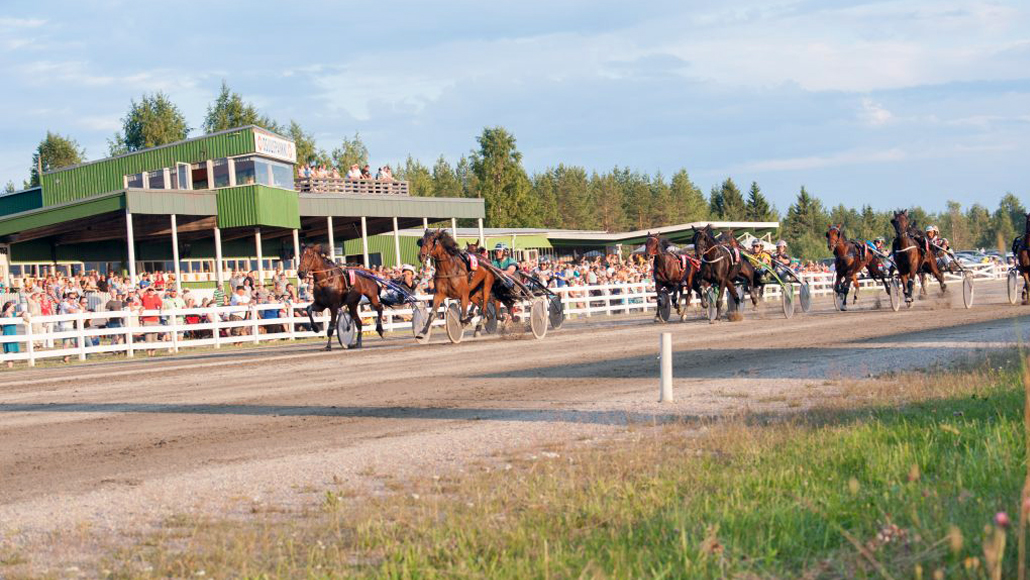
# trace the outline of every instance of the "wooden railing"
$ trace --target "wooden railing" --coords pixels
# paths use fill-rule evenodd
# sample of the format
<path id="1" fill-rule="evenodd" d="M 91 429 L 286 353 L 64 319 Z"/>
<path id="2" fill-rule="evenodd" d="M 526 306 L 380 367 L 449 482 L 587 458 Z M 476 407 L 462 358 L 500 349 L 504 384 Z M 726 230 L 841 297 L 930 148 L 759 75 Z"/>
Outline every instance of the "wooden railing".
<path id="1" fill-rule="evenodd" d="M 408 182 L 404 181 L 386 181 L 370 179 L 329 178 L 298 178 L 295 183 L 297 191 L 304 193 L 336 193 L 366 195 L 409 195 Z"/>

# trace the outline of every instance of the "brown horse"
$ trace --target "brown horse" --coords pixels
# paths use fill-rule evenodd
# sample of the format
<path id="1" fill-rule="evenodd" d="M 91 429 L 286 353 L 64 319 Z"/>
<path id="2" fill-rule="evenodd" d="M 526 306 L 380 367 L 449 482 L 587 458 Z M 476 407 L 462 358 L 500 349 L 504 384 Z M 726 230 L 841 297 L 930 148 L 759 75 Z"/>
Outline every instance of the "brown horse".
<path id="1" fill-rule="evenodd" d="M 689 307 L 692 289 L 702 298 L 702 294 L 694 277 L 700 264 L 695 258 L 673 251 L 669 240 L 649 232 L 645 244 L 644 255 L 652 258 L 652 269 L 657 293 L 667 292 L 681 319 L 685 316 L 685 308 L 681 308 L 680 299 L 685 296 L 686 300 L 685 307 Z M 660 318 L 657 311 L 656 319 Z"/>
<path id="2" fill-rule="evenodd" d="M 739 307 L 740 301 L 736 291 L 735 281 L 740 274 L 742 265 L 745 261 L 737 250 L 717 241 L 710 224 L 701 229 L 696 229 L 693 238 L 695 256 L 700 262 L 700 267 L 697 275 L 698 283 L 718 287 L 718 291 L 715 297 L 717 312 L 716 319 L 721 313 L 721 302 L 724 291 L 728 293 L 733 305 Z M 753 297 L 756 303 L 757 298 Z"/>
<path id="3" fill-rule="evenodd" d="M 307 310 L 313 330 L 317 328 L 313 318 L 313 312 L 330 309 L 330 319 L 326 333 L 327 343 L 325 350 L 331 350 L 331 338 L 336 327 L 339 310 L 346 305 L 357 328 L 357 343 L 355 348 L 362 348 L 362 323 L 358 310 L 362 297 L 366 297 L 377 313 L 376 328 L 379 335 L 383 336 L 382 316 L 383 308 L 379 298 L 380 287 L 376 282 L 361 275 L 356 268 L 345 269 L 338 265 L 323 252 L 321 245 L 316 245 L 304 247 L 298 267 L 298 276 L 302 279 L 311 274 L 314 280 L 313 301 Z"/>
<path id="4" fill-rule="evenodd" d="M 875 258 L 875 254 L 866 246 L 847 239 L 843 232 L 842 226 L 830 224 L 826 235 L 828 249 L 834 254 L 835 280 L 833 287 L 835 293 L 842 295 L 841 310 L 847 311 L 847 296 L 851 285 L 855 286 L 853 302 L 857 302 L 859 290 L 858 275 L 866 268 L 874 269 L 869 266 Z"/>
<path id="5" fill-rule="evenodd" d="M 891 222 L 895 230 L 896 236 L 893 242 L 892 247 L 896 268 L 900 278 L 905 295 L 906 304 L 913 301 L 914 282 L 916 277 L 920 277 L 921 287 L 921 293 L 926 293 L 925 280 L 925 274 L 930 273 L 936 277 L 943 293 L 947 288 L 944 279 L 937 266 L 936 260 L 924 235 L 910 223 L 907 210 L 895 212 Z"/>
<path id="6" fill-rule="evenodd" d="M 1024 286 L 1022 292 L 1022 304 L 1030 304 L 1030 213 L 1025 214 L 1025 221 L 1024 234 L 1014 240 L 1012 247 L 1012 251 L 1016 267 L 1024 281 Z"/>
<path id="7" fill-rule="evenodd" d="M 446 230 L 439 229 L 426 231 L 418 243 L 420 247 L 420 260 L 423 264 L 432 258 L 434 266 L 434 294 L 432 304 L 424 326 L 419 332 L 417 339 L 425 336 L 438 310 L 440 303 L 447 298 L 457 299 L 461 301 L 462 324 L 467 324 L 472 318 L 471 298 L 478 298 L 480 312 L 485 313 L 490 297 L 490 291 L 495 279 L 494 271 L 487 261 L 483 261 L 480 256 L 476 256 L 477 267 L 471 267 L 466 255 L 461 251 L 455 241 Z M 481 318 L 475 331 L 478 335 L 483 322 Z"/>

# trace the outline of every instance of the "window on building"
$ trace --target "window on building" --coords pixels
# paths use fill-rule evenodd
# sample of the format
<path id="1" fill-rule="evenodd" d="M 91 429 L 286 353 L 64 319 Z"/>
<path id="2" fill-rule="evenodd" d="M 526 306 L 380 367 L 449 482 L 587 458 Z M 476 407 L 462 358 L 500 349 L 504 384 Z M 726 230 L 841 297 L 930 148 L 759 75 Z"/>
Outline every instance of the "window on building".
<path id="1" fill-rule="evenodd" d="M 256 164 L 254 158 L 236 158 L 234 162 L 236 177 L 236 185 L 249 185 L 257 183 L 258 179 L 256 173 Z"/>
<path id="2" fill-rule="evenodd" d="M 143 173 L 138 173 L 133 175 L 128 175 L 127 178 L 126 184 L 128 188 L 144 188 L 144 180 Z"/>
<path id="3" fill-rule="evenodd" d="M 191 168 L 192 178 L 192 189 L 197 190 L 209 189 L 207 170 L 207 165 L 206 161 L 204 162 L 192 164 Z"/>
<path id="4" fill-rule="evenodd" d="M 164 169 L 148 172 L 148 189 L 167 189 L 169 184 L 165 184 L 164 174 Z"/>
<path id="5" fill-rule="evenodd" d="M 214 187 L 217 188 L 228 187 L 230 182 L 229 173 L 228 159 L 222 158 L 224 159 L 217 159 L 213 161 Z"/>

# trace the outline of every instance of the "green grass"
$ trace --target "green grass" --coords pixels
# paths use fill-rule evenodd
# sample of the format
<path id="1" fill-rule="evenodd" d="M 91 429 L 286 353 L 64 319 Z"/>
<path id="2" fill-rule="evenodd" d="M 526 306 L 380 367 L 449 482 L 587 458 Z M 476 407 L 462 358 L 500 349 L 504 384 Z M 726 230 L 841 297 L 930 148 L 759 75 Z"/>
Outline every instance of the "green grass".
<path id="1" fill-rule="evenodd" d="M 154 575 L 188 576 L 202 569 L 207 577 L 568 578 L 793 578 L 804 577 L 987 578 L 992 555 L 1004 553 L 1004 577 L 1016 577 L 1015 530 L 1009 530 L 1009 550 L 997 549 L 1001 534 L 991 522 L 998 511 L 1007 511 L 1015 522 L 1025 473 L 1024 392 L 1018 368 L 994 369 L 926 377 L 900 377 L 874 387 L 857 383 L 832 408 L 791 416 L 754 416 L 712 425 L 679 425 L 635 432 L 630 440 L 577 444 L 532 458 L 522 455 L 465 475 L 411 481 L 390 497 L 357 502 L 330 489 L 316 515 L 251 523 L 210 521 L 175 530 L 115 556 L 114 561 L 147 562 Z M 134 564 L 115 575 L 136 576 L 141 568 Z M 855 410 L 873 399 L 880 406 Z"/>

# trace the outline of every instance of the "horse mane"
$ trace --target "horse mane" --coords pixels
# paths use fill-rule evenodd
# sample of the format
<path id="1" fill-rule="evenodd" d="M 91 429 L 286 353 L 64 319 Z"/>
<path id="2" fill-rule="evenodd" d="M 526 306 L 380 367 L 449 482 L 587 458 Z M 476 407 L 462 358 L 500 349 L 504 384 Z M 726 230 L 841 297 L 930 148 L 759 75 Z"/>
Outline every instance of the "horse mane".
<path id="1" fill-rule="evenodd" d="M 461 251 L 457 243 L 446 230 L 441 229 L 436 232 L 437 240 L 449 254 L 455 256 L 460 255 Z"/>
<path id="2" fill-rule="evenodd" d="M 659 238 L 659 243 L 660 247 L 663 251 L 667 251 L 673 244 L 672 243 L 669 239 L 665 238 Z"/>

